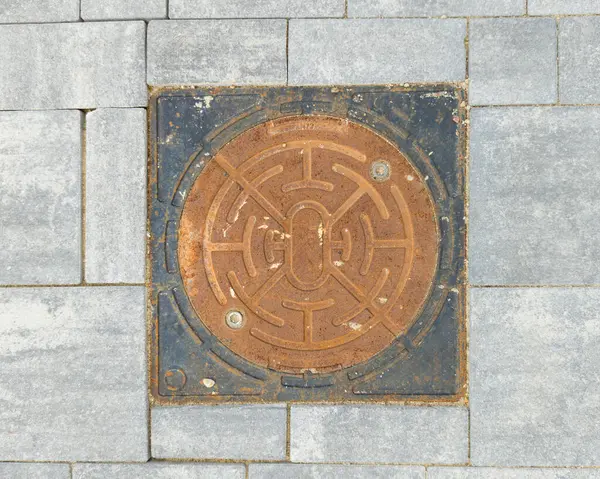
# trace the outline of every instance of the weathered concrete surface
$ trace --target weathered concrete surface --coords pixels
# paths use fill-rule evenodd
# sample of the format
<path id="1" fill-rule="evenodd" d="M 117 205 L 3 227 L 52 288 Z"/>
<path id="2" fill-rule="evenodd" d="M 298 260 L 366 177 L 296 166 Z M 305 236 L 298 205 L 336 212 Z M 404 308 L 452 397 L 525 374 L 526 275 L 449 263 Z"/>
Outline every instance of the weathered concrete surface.
<path id="1" fill-rule="evenodd" d="M 173 464 L 157 462 L 151 462 L 146 464 L 74 464 L 73 469 L 73 479 L 190 479 L 246 479 L 246 467 L 242 464 Z"/>
<path id="2" fill-rule="evenodd" d="M 284 404 L 272 405 L 203 406 L 187 407 L 158 407 L 152 409 L 152 457 L 181 459 L 192 458 L 221 459 L 280 460 L 285 459 L 286 449 L 286 428 L 287 412 Z"/>
<path id="3" fill-rule="evenodd" d="M 409 19 L 385 19 L 381 20 L 291 20 L 289 28 L 289 83 L 293 85 L 310 84 L 364 84 L 416 82 L 461 81 L 466 77 L 464 40 L 466 32 L 466 21 L 458 19 L 444 20 Z"/>
<path id="4" fill-rule="evenodd" d="M 146 461 L 148 457 L 144 287 L 55 287 L 51 288 L 0 289 L 0 382 L 4 385 L 0 391 L 0 461 Z"/>
<path id="5" fill-rule="evenodd" d="M 79 0 L 2 0 L 0 7 L 0 23 L 29 23 L 48 22 L 79 21 Z"/>
<path id="6" fill-rule="evenodd" d="M 560 19 L 559 26 L 560 86 L 560 100 L 564 103 L 600 103 L 600 88 L 598 81 L 600 74 L 600 17 L 569 17 Z"/>
<path id="7" fill-rule="evenodd" d="M 0 463 L 0 477 L 8 479 L 71 479 L 69 464 L 46 464 L 40 463 L 36 464 L 32 463 Z"/>
<path id="8" fill-rule="evenodd" d="M 98 20 L 118 20 L 141 19 L 154 19 L 167 17 L 167 0 L 81 0 L 81 16 L 85 21 Z"/>
<path id="9" fill-rule="evenodd" d="M 519 18 L 503 19 L 474 19 L 470 22 L 469 45 L 469 63 L 470 101 L 472 105 L 499 104 L 541 104 L 557 102 L 557 64 L 556 59 L 557 45 L 555 20 L 551 18 Z"/>
<path id="10" fill-rule="evenodd" d="M 88 283 L 141 283 L 145 282 L 146 224 L 146 176 L 147 160 L 146 137 L 146 111 L 142 109 L 100 109 L 86 114 L 86 239 L 85 276 Z"/>
<path id="11" fill-rule="evenodd" d="M 600 13 L 600 5 L 597 0 L 528 0 L 528 10 L 530 14 L 534 15 L 577 14 L 595 14 Z"/>
<path id="12" fill-rule="evenodd" d="M 412 0 L 348 0 L 348 17 L 371 17 L 402 16 L 407 17 L 449 16 L 487 16 L 520 15 L 525 14 L 525 3 L 521 0 L 422 0 L 418 1 Z"/>
<path id="13" fill-rule="evenodd" d="M 600 436 L 597 431 L 600 420 L 600 385 L 597 368 L 600 363 L 600 289 L 580 288 L 544 288 L 501 289 L 486 288 L 470 290 L 470 354 L 471 460 L 477 466 L 588 466 L 600 464 Z"/>
<path id="14" fill-rule="evenodd" d="M 597 266 L 600 256 L 600 236 L 597 231 L 596 218 L 600 203 L 597 191 L 600 180 L 597 158 L 600 150 L 600 108 L 539 107 L 535 108 L 521 108 L 473 109 L 471 117 L 470 206 L 469 219 L 469 273 L 471 284 L 600 284 L 600 270 Z"/>
<path id="15" fill-rule="evenodd" d="M 54 284 L 77 283 L 81 280 L 81 113 L 77 111 L 49 111 L 45 112 L 0 112 L 0 284 Z"/>
<path id="16" fill-rule="evenodd" d="M 342 17 L 344 13 L 344 0 L 212 0 L 169 0 L 169 17 L 173 19 L 182 18 L 265 18 L 274 17 L 278 18 L 303 17 Z"/>
<path id="17" fill-rule="evenodd" d="M 185 84 L 283 84 L 286 80 L 286 20 L 207 20 L 203 21 L 181 20 L 179 21 L 150 21 L 148 32 L 148 83 L 152 85 Z"/>
<path id="18" fill-rule="evenodd" d="M 91 23 L 12 25 L 0 25 L 0 96 L 0 110 L 70 109 L 84 109 L 102 107 L 125 107 L 146 106 L 147 94 L 145 82 L 145 24 L 141 22 L 101 22 Z"/>
<path id="19" fill-rule="evenodd" d="M 324 406 L 299 405 L 291 408 L 291 461 L 297 462 L 422 463 L 457 464 L 467 462 L 468 436 L 467 426 L 468 416 L 466 407 L 430 407 L 426 408 L 385 405 L 354 405 Z"/>
<path id="20" fill-rule="evenodd" d="M 313 479 L 351 478 L 358 479 L 425 479 L 425 468 L 416 466 L 382 466 L 360 465 L 292 464 L 249 464 L 249 479 L 288 479 L 292 478 Z"/>
<path id="21" fill-rule="evenodd" d="M 596 469 L 537 468 L 498 468 L 476 467 L 428 467 L 427 471 L 428 479 L 596 479 L 600 477 L 600 470 Z"/>

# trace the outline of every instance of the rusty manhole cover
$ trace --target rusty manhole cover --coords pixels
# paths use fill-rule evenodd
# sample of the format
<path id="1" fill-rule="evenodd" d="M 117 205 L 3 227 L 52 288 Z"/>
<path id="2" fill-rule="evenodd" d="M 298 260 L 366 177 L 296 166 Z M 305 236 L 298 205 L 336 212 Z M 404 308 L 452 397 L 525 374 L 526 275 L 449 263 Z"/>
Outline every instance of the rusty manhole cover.
<path id="1" fill-rule="evenodd" d="M 193 306 L 211 332 L 237 354 L 262 366 L 291 372 L 336 370 L 357 364 L 375 355 L 411 326 L 428 295 L 436 271 L 438 246 L 435 211 L 426 183 L 409 161 L 385 139 L 364 127 L 348 120 L 326 116 L 290 116 L 267 122 L 246 131 L 219 150 L 194 183 L 184 207 L 179 230 L 179 261 L 184 285 Z M 242 327 L 234 327 L 225 320 L 231 312 L 238 312 Z M 391 172 L 376 179 L 380 166 Z"/>
<path id="2" fill-rule="evenodd" d="M 168 92 L 158 95 L 154 108 L 157 142 L 156 165 L 152 172 L 152 292 L 155 309 L 153 390 L 157 398 L 230 397 L 315 400 L 380 396 L 460 396 L 464 373 L 462 367 L 462 285 L 464 218 L 462 190 L 460 91 L 366 91 L 288 88 L 283 89 Z M 417 124 L 429 119 L 421 145 L 410 139 L 419 132 Z M 444 149 L 444 165 L 435 165 L 432 155 Z M 373 110 L 378 101 L 388 113 Z M 417 119 L 419 101 L 424 115 Z"/>

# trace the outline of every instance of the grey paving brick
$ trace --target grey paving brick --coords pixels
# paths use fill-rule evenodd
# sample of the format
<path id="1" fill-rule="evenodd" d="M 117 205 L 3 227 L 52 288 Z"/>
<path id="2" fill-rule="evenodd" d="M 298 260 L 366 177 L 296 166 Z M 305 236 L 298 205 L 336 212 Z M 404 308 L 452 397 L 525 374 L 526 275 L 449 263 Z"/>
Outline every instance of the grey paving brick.
<path id="1" fill-rule="evenodd" d="M 423 463 L 460 464 L 467 461 L 467 409 L 460 407 L 413 407 L 382 405 L 299 406 L 292 406 L 291 417 L 291 461 L 296 462 Z"/>
<path id="2" fill-rule="evenodd" d="M 596 220 L 600 202 L 597 192 L 600 179 L 597 159 L 600 148 L 600 109 L 593 107 L 530 107 L 524 108 L 473 109 L 471 117 L 471 146 L 469 236 L 469 275 L 472 284 L 600 284 L 600 236 L 597 231 Z"/>
<path id="3" fill-rule="evenodd" d="M 87 152 L 86 157 L 86 281 L 92 283 L 143 283 L 145 279 L 146 201 L 146 111 L 142 109 L 99 109 L 86 115 L 87 136 L 86 145 Z"/>
<path id="4" fill-rule="evenodd" d="M 470 300 L 470 397 L 471 419 L 471 460 L 474 465 L 499 466 L 587 466 L 600 464 L 600 436 L 597 431 L 600 420 L 600 383 L 597 378 L 600 361 L 600 289 L 582 288 L 471 289 Z"/>
<path id="5" fill-rule="evenodd" d="M 249 464 L 249 479 L 334 479 L 343 478 L 366 479 L 425 479 L 425 468 L 417 466 L 392 466 L 348 465 L 306 464 Z"/>
<path id="6" fill-rule="evenodd" d="M 406 19 L 322 20 L 291 20 L 289 27 L 289 84 L 365 84 L 409 82 L 461 81 L 466 77 L 464 40 L 466 32 L 465 20 L 455 19 L 446 20 Z"/>
<path id="7" fill-rule="evenodd" d="M 471 21 L 469 37 L 469 62 L 470 100 L 473 105 L 492 104 L 544 104 L 557 102 L 557 53 L 556 24 L 554 18 L 537 18 L 503 19 L 475 19 Z"/>
<path id="8" fill-rule="evenodd" d="M 167 0 L 162 0 L 81 0 L 81 17 L 86 21 L 90 20 L 139 19 L 154 19 L 167 17 Z"/>
<path id="9" fill-rule="evenodd" d="M 559 42 L 560 100 L 564 103 L 600 103 L 600 87 L 597 80 L 600 76 L 600 17 L 568 17 L 560 19 L 559 28 Z"/>
<path id="10" fill-rule="evenodd" d="M 600 3 L 596 0 L 528 0 L 528 10 L 530 14 L 536 15 L 559 14 L 589 14 L 600 13 Z"/>
<path id="11" fill-rule="evenodd" d="M 180 20 L 178 21 L 150 21 L 148 32 L 148 83 L 153 85 L 168 84 L 280 84 L 286 83 L 286 20 Z"/>
<path id="12" fill-rule="evenodd" d="M 0 23 L 50 22 L 79 21 L 79 0 L 3 0 L 0 4 Z"/>
<path id="13" fill-rule="evenodd" d="M 428 475 L 428 479 L 596 479 L 600 477 L 600 470 L 596 469 L 574 469 L 560 468 L 556 469 L 548 468 L 499 468 L 477 467 L 428 467 L 427 471 Z"/>
<path id="14" fill-rule="evenodd" d="M 422 0 L 418 1 L 410 0 L 348 0 L 348 17 L 374 17 L 397 16 L 420 16 L 424 17 L 431 16 L 487 16 L 520 15 L 525 14 L 525 2 L 521 0 Z"/>
<path id="15" fill-rule="evenodd" d="M 70 479 L 70 469 L 68 464 L 54 464 L 32 463 L 0 463 L 0 477 L 8 479 Z"/>
<path id="16" fill-rule="evenodd" d="M 250 18 L 257 17 L 261 18 L 320 17 L 343 17 L 345 8 L 344 0 L 169 0 L 169 18 Z"/>
<path id="17" fill-rule="evenodd" d="M 81 113 L 77 111 L 49 111 L 45 112 L 0 112 L 0 239 L 0 284 L 80 283 L 81 276 Z"/>
<path id="18" fill-rule="evenodd" d="M 285 405 L 237 405 L 235 406 L 189 406 L 154 408 L 152 412 L 152 457 L 159 458 L 194 459 L 224 459 L 279 460 L 286 458 L 286 427 L 287 413 Z"/>
<path id="19" fill-rule="evenodd" d="M 0 101 L 0 109 L 7 110 L 64 109 L 73 108 L 120 107 L 146 106 L 147 92 L 144 78 L 145 70 L 145 24 L 141 22 L 100 22 L 88 23 L 17 25 L 0 25 Z"/>
<path id="20" fill-rule="evenodd" d="M 0 382 L 3 386 L 0 395 L 0 461 L 36 460 L 41 461 L 145 461 L 148 457 L 147 430 L 147 403 L 144 287 L 54 287 L 52 288 L 0 289 Z"/>
<path id="21" fill-rule="evenodd" d="M 157 462 L 152 462 L 144 464 L 73 464 L 73 479 L 193 479 L 245 479 L 246 475 L 245 466 L 241 464 L 173 464 Z"/>

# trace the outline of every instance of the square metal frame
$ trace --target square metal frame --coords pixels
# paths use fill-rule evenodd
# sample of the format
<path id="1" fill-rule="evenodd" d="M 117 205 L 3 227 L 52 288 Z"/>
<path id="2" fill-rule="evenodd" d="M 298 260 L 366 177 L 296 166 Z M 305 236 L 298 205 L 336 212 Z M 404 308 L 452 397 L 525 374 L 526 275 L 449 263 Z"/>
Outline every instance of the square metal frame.
<path id="1" fill-rule="evenodd" d="M 156 404 L 201 404 L 219 402 L 422 402 L 465 403 L 467 394 L 466 349 L 466 221 L 465 200 L 467 114 L 465 89 L 460 84 L 427 84 L 406 86 L 306 87 L 164 88 L 153 91 L 149 109 L 149 147 L 148 216 L 150 264 L 148 273 L 150 392 L 151 401 Z M 233 353 L 208 331 L 189 303 L 179 274 L 177 260 L 177 229 L 184 198 L 179 192 L 189 188 L 200 171 L 196 160 L 202 155 L 208 157 L 241 132 L 265 121 L 289 115 L 320 115 L 340 116 L 369 127 L 397 145 L 422 172 L 434 168 L 444 181 L 445 195 L 436 200 L 442 239 L 441 259 L 431 296 L 417 321 L 407 334 L 396 339 L 389 347 L 366 362 L 334 373 L 294 375 L 275 371 L 252 364 Z M 219 393 L 204 385 L 201 378 L 212 378 L 219 383 Z M 211 108 L 196 109 L 197 102 L 207 102 Z"/>

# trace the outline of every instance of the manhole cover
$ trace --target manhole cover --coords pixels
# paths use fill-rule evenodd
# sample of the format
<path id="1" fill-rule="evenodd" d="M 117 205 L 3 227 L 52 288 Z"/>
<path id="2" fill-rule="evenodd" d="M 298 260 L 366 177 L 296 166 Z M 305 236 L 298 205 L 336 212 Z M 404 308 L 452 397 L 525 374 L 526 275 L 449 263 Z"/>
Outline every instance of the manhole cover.
<path id="1" fill-rule="evenodd" d="M 184 207 L 179 230 L 179 260 L 184 286 L 194 308 L 210 331 L 239 355 L 262 366 L 289 372 L 337 370 L 365 361 L 389 345 L 414 322 L 427 297 L 436 271 L 438 248 L 437 220 L 426 181 L 402 154 L 387 141 L 366 128 L 348 120 L 326 116 L 292 116 L 269 121 L 244 132 L 220 149 L 195 181 Z M 392 174 L 374 180 L 372 165 L 384 165 Z M 234 310 L 240 318 L 239 327 L 225 320 Z"/>
<path id="2" fill-rule="evenodd" d="M 286 88 L 282 89 L 161 92 L 155 100 L 156 155 L 152 178 L 152 294 L 155 307 L 153 389 L 157 399 L 246 397 L 265 400 L 362 398 L 386 396 L 460 397 L 463 380 L 462 287 L 464 220 L 461 153 L 461 92 L 439 88 L 432 91 L 393 89 L 355 90 Z"/>

